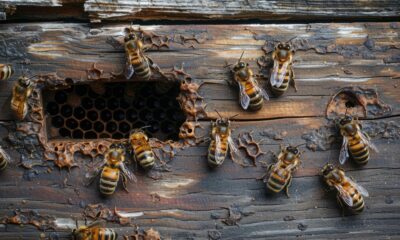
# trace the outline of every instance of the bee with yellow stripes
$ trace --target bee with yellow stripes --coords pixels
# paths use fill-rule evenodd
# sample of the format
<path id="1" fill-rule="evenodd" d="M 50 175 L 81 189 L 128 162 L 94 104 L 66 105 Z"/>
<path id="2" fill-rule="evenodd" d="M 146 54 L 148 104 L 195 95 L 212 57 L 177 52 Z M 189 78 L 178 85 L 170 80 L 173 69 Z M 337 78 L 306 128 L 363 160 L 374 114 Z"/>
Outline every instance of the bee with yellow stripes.
<path id="1" fill-rule="evenodd" d="M 147 170 L 152 168 L 155 164 L 155 155 L 150 145 L 148 136 L 146 134 L 141 127 L 140 129 L 136 129 L 132 131 L 129 137 L 129 139 L 131 146 L 133 150 L 133 155 L 136 162 L 138 162 L 141 167 Z"/>
<path id="2" fill-rule="evenodd" d="M 374 144 L 371 143 L 368 136 L 362 131 L 362 127 L 358 120 L 353 119 L 353 117 L 345 114 L 345 116 L 339 119 L 338 124 L 341 134 L 343 138 L 342 146 L 340 152 L 339 161 L 342 165 L 350 157 L 359 165 L 365 165 L 368 163 L 370 156 L 370 150 L 377 152 L 378 151 Z"/>
<path id="3" fill-rule="evenodd" d="M 138 80 L 149 80 L 151 76 L 151 61 L 144 53 L 144 44 L 139 38 L 133 31 L 132 28 L 126 30 L 126 35 L 124 40 L 125 42 L 125 51 L 127 56 L 127 60 L 125 72 L 125 77 L 130 80 L 134 73 L 137 76 Z"/>
<path id="4" fill-rule="evenodd" d="M 122 183 L 125 190 L 126 190 L 126 185 L 128 181 L 137 181 L 135 175 L 126 167 L 125 162 L 125 154 L 126 156 L 125 146 L 122 144 L 112 144 L 109 149 L 104 156 L 104 160 L 99 166 L 95 167 L 93 172 L 87 176 L 90 180 L 90 182 L 101 172 L 99 188 L 101 193 L 105 195 L 112 195 L 115 191 L 121 176 L 122 178 Z"/>
<path id="5" fill-rule="evenodd" d="M 28 99 L 32 93 L 34 87 L 34 83 L 31 79 L 24 76 L 21 76 L 17 81 L 14 86 L 12 94 L 11 104 L 11 108 L 16 116 L 19 120 L 23 120 L 25 118 L 28 111 L 28 102 L 27 104 Z"/>
<path id="6" fill-rule="evenodd" d="M 278 43 L 275 48 L 272 54 L 272 58 L 274 63 L 272 69 L 269 84 L 270 82 L 270 88 L 272 93 L 276 96 L 280 96 L 286 91 L 291 83 L 297 92 L 297 90 L 294 79 L 295 77 L 292 65 L 294 55 L 294 51 L 291 46 L 288 42 L 285 43 Z"/>
<path id="7" fill-rule="evenodd" d="M 0 80 L 6 80 L 10 78 L 13 74 L 14 73 L 13 69 L 11 65 L 4 64 L 0 64 Z"/>
<path id="8" fill-rule="evenodd" d="M 219 116 L 219 117 L 216 121 L 212 123 L 211 140 L 208 150 L 208 165 L 211 167 L 216 167 L 221 165 L 224 161 L 227 155 L 229 148 L 233 152 L 238 151 L 232 139 L 231 135 L 230 120 L 237 115 L 233 116 L 229 118 L 222 118 L 219 112 L 215 110 Z"/>
<path id="9" fill-rule="evenodd" d="M 118 237 L 118 235 L 113 229 L 107 228 L 102 227 L 103 223 L 102 221 L 95 221 L 88 225 L 77 227 L 77 229 L 74 229 L 72 235 L 74 240 L 116 240 Z"/>
<path id="10" fill-rule="evenodd" d="M 280 192 L 285 189 L 286 194 L 289 198 L 289 188 L 291 184 L 292 180 L 292 173 L 301 165 L 300 156 L 301 154 L 298 148 L 301 145 L 295 146 L 290 146 L 285 147 L 281 146 L 281 150 L 279 154 L 276 158 L 277 158 L 277 162 L 275 164 L 271 164 L 268 168 L 266 173 L 263 178 L 267 188 L 269 191 L 276 193 Z"/>
<path id="11" fill-rule="evenodd" d="M 7 167 L 10 162 L 10 157 L 1 146 L 0 148 L 0 171 L 2 171 Z"/>
<path id="12" fill-rule="evenodd" d="M 253 75 L 253 71 L 249 68 L 249 64 L 241 61 L 243 56 L 244 52 L 243 52 L 239 59 L 237 63 L 233 68 L 234 79 L 239 87 L 240 104 L 243 109 L 246 110 L 248 109 L 252 111 L 257 111 L 263 107 L 264 99 L 269 101 L 269 97 L 265 90 L 259 86 L 259 84 Z"/>
<path id="13" fill-rule="evenodd" d="M 345 173 L 343 169 L 339 167 L 336 167 L 331 164 L 327 164 L 321 169 L 322 176 L 324 180 L 328 186 L 337 190 L 337 200 L 342 209 L 346 209 L 355 214 L 361 213 L 365 206 L 364 197 L 368 197 L 369 195 L 366 189 L 361 186 L 345 175 Z"/>

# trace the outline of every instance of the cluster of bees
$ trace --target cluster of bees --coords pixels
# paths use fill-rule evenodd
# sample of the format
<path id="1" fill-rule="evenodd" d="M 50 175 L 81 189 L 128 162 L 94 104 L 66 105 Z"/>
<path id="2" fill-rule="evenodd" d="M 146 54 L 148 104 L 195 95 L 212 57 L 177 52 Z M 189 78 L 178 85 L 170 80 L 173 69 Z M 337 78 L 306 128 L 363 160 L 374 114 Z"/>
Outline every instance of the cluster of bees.
<path id="1" fill-rule="evenodd" d="M 99 188 L 101 193 L 105 195 L 112 195 L 115 191 L 120 178 L 125 189 L 127 181 L 136 181 L 134 174 L 125 166 L 127 151 L 131 152 L 134 159 L 143 169 L 150 170 L 155 164 L 155 155 L 149 143 L 149 139 L 142 128 L 133 130 L 130 134 L 128 144 L 124 143 L 112 144 L 104 157 L 104 160 L 89 177 L 94 178 L 100 174 Z M 343 118 L 338 119 L 337 124 L 344 141 L 340 151 L 339 161 L 342 165 L 350 156 L 358 165 L 366 165 L 370 157 L 370 150 L 376 150 L 375 146 L 371 143 L 368 136 L 362 131 L 360 121 L 346 114 Z M 360 213 L 364 208 L 363 196 L 368 196 L 368 192 L 345 174 L 344 170 L 331 164 L 326 164 L 321 171 L 323 178 L 327 185 L 337 191 L 337 200 L 342 207 L 349 210 L 353 213 Z M 292 175 L 301 164 L 299 146 L 289 146 L 282 147 L 277 157 L 277 162 L 269 166 L 263 179 L 268 190 L 275 193 L 285 190 L 287 194 L 292 181 Z M 244 110 L 257 111 L 263 107 L 264 100 L 270 100 L 267 92 L 260 86 L 248 64 L 242 61 L 243 52 L 238 61 L 232 68 L 233 78 L 232 83 L 236 85 L 239 90 L 239 103 Z M 272 94 L 278 97 L 284 94 L 291 84 L 295 89 L 293 65 L 294 51 L 289 42 L 283 42 L 276 45 L 272 54 L 273 64 L 269 80 L 269 88 Z M 217 167 L 222 165 L 228 154 L 238 152 L 232 137 L 230 121 L 234 117 L 224 118 L 217 112 L 220 117 L 212 124 L 207 159 L 210 167 Z M 126 78 L 131 79 L 134 75 L 138 81 L 148 81 L 152 74 L 151 68 L 155 65 L 144 53 L 146 48 L 140 38 L 132 31 L 127 31 L 124 42 L 127 59 L 125 73 Z M 31 93 L 34 85 L 30 78 L 20 77 L 16 83 L 12 92 L 11 108 L 15 113 L 18 119 L 24 119 L 28 111 L 27 100 Z M 74 231 L 73 235 L 77 240 L 100 239 L 116 239 L 117 235 L 113 230 L 99 227 L 95 224 L 78 228 Z M 2 64 L 0 68 L 0 80 L 7 80 L 13 73 L 11 66 Z M 0 170 L 5 169 L 10 158 L 5 151 L 0 148 Z M 131 146 L 128 151 L 126 145 Z"/>

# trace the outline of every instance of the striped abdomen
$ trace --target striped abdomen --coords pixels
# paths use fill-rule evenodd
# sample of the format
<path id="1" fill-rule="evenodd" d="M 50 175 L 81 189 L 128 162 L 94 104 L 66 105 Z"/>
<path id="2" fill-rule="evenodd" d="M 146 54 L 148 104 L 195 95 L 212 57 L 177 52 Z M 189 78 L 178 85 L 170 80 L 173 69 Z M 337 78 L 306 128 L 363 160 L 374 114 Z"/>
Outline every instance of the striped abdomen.
<path id="1" fill-rule="evenodd" d="M 145 145 L 135 146 L 134 147 L 134 151 L 136 160 L 139 164 L 139 165 L 145 169 L 149 169 L 153 167 L 155 163 L 155 157 L 150 145 L 148 144 L 143 144 Z"/>
<path id="2" fill-rule="evenodd" d="M 345 206 L 352 212 L 356 214 L 361 213 L 364 209 L 365 205 L 363 196 L 359 193 L 357 189 L 355 189 L 352 185 L 351 187 L 350 185 L 345 188 L 348 193 L 349 193 L 353 200 L 353 204 L 352 206 L 348 206 L 339 196 L 339 198 L 343 206 Z"/>
<path id="3" fill-rule="evenodd" d="M 354 136 L 350 137 L 348 137 L 349 144 L 348 142 L 348 147 L 350 154 L 352 158 L 356 163 L 360 165 L 364 165 L 368 163 L 369 157 L 370 156 L 369 151 L 369 147 L 362 140 L 359 134 L 358 133 Z"/>
<path id="4" fill-rule="evenodd" d="M 144 56 L 138 51 L 130 51 L 129 56 L 130 63 L 131 63 L 135 73 L 141 81 L 142 80 L 146 80 L 150 79 L 151 73 L 150 66 L 147 58 Z"/>
<path id="5" fill-rule="evenodd" d="M 102 194 L 109 195 L 113 194 L 115 192 L 119 179 L 120 172 L 119 169 L 112 168 L 107 166 L 105 166 L 102 171 L 100 181 L 100 191 Z"/>
<path id="6" fill-rule="evenodd" d="M 213 140 L 211 140 L 208 151 L 208 165 L 211 167 L 216 167 L 222 164 L 227 156 L 228 146 L 227 140 L 224 140 L 224 138 L 221 138 L 221 142 L 219 152 L 217 156 L 216 151 L 216 142 L 213 138 Z"/>
<path id="7" fill-rule="evenodd" d="M 0 64 L 0 80 L 6 80 L 10 78 L 13 73 L 13 70 L 11 66 L 10 65 Z"/>
<path id="8" fill-rule="evenodd" d="M 266 184 L 268 189 L 276 193 L 277 193 L 283 190 L 290 180 L 291 178 L 291 174 L 290 172 L 285 170 L 282 168 L 278 168 L 274 170 L 273 170 L 270 175 Z"/>
<path id="9" fill-rule="evenodd" d="M 0 155 L 0 171 L 4 170 L 6 168 L 8 164 L 8 162 L 6 158 L 2 155 Z"/>
<path id="10" fill-rule="evenodd" d="M 276 96 L 280 96 L 285 92 L 286 92 L 289 86 L 289 83 L 291 79 L 292 73 L 291 65 L 290 63 L 286 71 L 282 85 L 278 87 L 274 86 L 271 85 L 271 89 L 272 93 Z M 282 67 L 283 63 L 279 63 L 278 70 L 278 77 L 283 70 Z"/>
<path id="11" fill-rule="evenodd" d="M 244 84 L 245 91 L 246 93 L 250 98 L 249 110 L 256 111 L 261 109 L 263 105 L 264 99 L 261 93 L 258 89 L 253 81 L 246 81 Z"/>
<path id="12" fill-rule="evenodd" d="M 118 235 L 113 229 L 105 228 L 97 228 L 92 230 L 92 240 L 116 240 L 118 236 Z"/>

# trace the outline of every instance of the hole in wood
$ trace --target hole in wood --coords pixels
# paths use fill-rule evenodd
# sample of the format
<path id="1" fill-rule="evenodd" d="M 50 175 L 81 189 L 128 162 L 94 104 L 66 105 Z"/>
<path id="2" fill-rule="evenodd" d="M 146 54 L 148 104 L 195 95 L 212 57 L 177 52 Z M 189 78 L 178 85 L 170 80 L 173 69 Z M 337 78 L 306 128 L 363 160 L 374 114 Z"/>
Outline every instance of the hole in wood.
<path id="1" fill-rule="evenodd" d="M 154 137 L 163 141 L 168 140 L 178 140 L 179 129 L 186 119 L 185 115 L 176 99 L 180 90 L 178 82 L 170 82 L 168 86 L 164 83 L 161 89 L 156 82 L 122 82 L 120 83 L 99 83 L 76 85 L 72 85 L 67 89 L 61 89 L 55 90 L 45 89 L 42 94 L 45 108 L 47 133 L 49 139 L 94 139 L 103 138 L 124 139 L 129 137 L 129 134 L 132 129 L 148 126 L 145 130 L 149 137 Z"/>

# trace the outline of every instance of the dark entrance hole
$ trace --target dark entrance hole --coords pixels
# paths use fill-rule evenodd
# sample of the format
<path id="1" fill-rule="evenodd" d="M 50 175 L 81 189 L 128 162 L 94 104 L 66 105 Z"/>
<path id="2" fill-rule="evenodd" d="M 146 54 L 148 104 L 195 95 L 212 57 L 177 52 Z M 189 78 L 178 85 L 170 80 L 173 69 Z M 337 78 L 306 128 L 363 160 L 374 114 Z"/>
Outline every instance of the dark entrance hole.
<path id="1" fill-rule="evenodd" d="M 131 130 L 142 127 L 148 126 L 145 130 L 149 137 L 155 137 L 161 140 L 178 140 L 179 128 L 182 125 L 186 118 L 176 99 L 179 93 L 179 83 L 171 83 L 166 87 L 164 82 L 161 91 L 156 82 L 125 82 L 123 83 L 99 83 L 83 85 L 74 85 L 67 89 L 55 90 L 44 90 L 43 95 L 49 139 L 93 139 L 110 137 L 116 139 L 128 138 Z"/>

